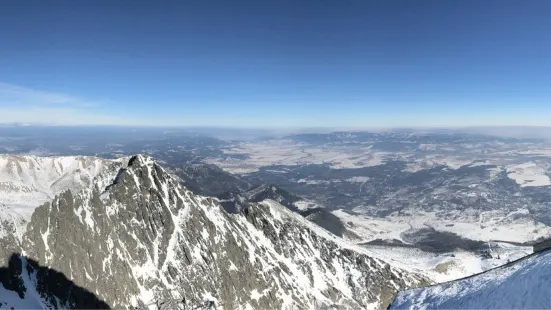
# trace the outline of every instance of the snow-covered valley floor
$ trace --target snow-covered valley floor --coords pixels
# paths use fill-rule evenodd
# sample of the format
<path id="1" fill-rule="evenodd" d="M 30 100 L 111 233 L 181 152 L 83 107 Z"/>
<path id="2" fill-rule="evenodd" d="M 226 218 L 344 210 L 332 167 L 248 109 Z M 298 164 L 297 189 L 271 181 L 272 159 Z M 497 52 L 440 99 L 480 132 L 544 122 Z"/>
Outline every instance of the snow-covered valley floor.
<path id="1" fill-rule="evenodd" d="M 370 252 L 374 256 L 407 270 L 418 272 L 427 276 L 435 283 L 440 283 L 458 279 L 485 271 L 505 264 L 528 255 L 532 254 L 532 247 L 522 246 L 517 246 L 505 243 L 500 243 L 493 250 L 493 256 L 483 256 L 479 254 L 462 250 L 457 250 L 446 253 L 432 253 L 415 248 L 409 248 L 398 246 L 389 246 L 369 245 L 365 246 Z"/>
<path id="2" fill-rule="evenodd" d="M 344 222 L 345 226 L 361 238 L 357 243 L 363 245 L 372 255 L 402 268 L 421 273 L 429 277 L 436 283 L 440 283 L 461 278 L 482 272 L 503 265 L 532 253 L 532 246 L 522 244 L 549 235 L 549 227 L 537 222 L 523 220 L 517 221 L 507 221 L 511 214 L 499 215 L 485 219 L 485 225 L 468 220 L 451 222 L 439 219 L 434 214 L 426 213 L 418 213 L 414 219 L 410 217 L 393 215 L 383 218 L 372 217 L 358 213 L 351 214 L 342 210 L 337 210 L 332 212 Z M 513 215 L 517 215 L 523 211 L 518 211 Z"/>

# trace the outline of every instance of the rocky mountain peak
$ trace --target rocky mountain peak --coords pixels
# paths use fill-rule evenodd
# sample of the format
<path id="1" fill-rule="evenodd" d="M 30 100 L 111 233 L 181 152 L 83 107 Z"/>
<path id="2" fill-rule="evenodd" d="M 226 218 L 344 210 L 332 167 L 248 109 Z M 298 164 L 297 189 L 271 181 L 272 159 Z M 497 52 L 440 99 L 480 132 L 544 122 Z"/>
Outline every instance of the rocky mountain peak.
<path id="1" fill-rule="evenodd" d="M 152 157 L 147 155 L 138 154 L 129 158 L 128 163 L 128 167 L 132 167 L 137 168 L 149 165 L 156 165 L 156 163 Z"/>
<path id="2" fill-rule="evenodd" d="M 251 201 L 256 202 L 262 201 L 266 199 L 271 199 L 279 202 L 285 205 L 290 206 L 296 202 L 302 199 L 292 194 L 276 185 L 267 183 L 256 187 L 251 189 L 243 194 Z"/>
<path id="3" fill-rule="evenodd" d="M 21 247 L 25 257 L 63 274 L 77 286 L 84 288 L 112 307 L 139 307 L 177 300 L 193 307 L 210 301 L 225 309 L 312 309 L 319 306 L 337 305 L 343 309 L 387 306 L 398 289 L 414 286 L 424 281 L 423 277 L 395 268 L 380 260 L 373 258 L 363 249 L 350 244 L 270 199 L 249 203 L 245 213 L 229 214 L 216 199 L 198 195 L 186 188 L 177 177 L 172 176 L 150 157 L 138 155 L 130 158 L 125 166 L 100 174 L 90 186 L 78 191 L 65 191 L 35 210 L 24 235 Z M 40 296 L 54 296 L 62 301 L 66 298 L 41 286 Z M 18 276 L 24 279 L 28 274 L 28 269 L 22 268 Z"/>

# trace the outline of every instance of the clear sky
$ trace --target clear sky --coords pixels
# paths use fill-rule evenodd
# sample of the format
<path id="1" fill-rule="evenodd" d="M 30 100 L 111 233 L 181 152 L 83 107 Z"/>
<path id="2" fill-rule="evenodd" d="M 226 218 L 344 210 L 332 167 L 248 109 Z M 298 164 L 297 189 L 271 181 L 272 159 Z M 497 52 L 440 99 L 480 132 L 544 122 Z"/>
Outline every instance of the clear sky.
<path id="1" fill-rule="evenodd" d="M 507 125 L 551 125 L 551 0 L 516 0 L 354 1 L 342 0 L 208 1 L 4 1 L 0 8 L 0 122 L 31 122 L 66 124 L 274 127 L 369 127 Z"/>

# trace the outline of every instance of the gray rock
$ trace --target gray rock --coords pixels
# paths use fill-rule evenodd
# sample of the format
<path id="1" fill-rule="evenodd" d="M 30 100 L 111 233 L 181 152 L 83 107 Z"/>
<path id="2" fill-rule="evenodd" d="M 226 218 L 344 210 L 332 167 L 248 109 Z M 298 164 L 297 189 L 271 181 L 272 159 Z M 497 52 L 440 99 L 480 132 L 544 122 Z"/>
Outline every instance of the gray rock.
<path id="1" fill-rule="evenodd" d="M 397 290 L 415 286 L 425 280 L 421 277 L 390 266 L 384 262 L 370 257 L 360 248 L 347 243 L 272 200 L 250 203 L 238 214 L 227 213 L 216 199 L 197 195 L 183 186 L 179 179 L 170 175 L 150 158 L 138 155 L 132 158 L 126 167 L 102 176 L 89 188 L 76 193 L 68 191 L 36 209 L 29 223 L 21 245 L 27 257 L 44 266 L 61 272 L 77 286 L 84 288 L 114 308 L 125 308 L 156 304 L 170 305 L 183 300 L 190 306 L 202 305 L 206 302 L 214 302 L 222 309 L 308 309 L 336 304 L 341 309 L 357 309 L 372 306 L 383 307 L 389 304 Z M 49 290 L 41 290 L 44 295 L 53 295 Z"/>

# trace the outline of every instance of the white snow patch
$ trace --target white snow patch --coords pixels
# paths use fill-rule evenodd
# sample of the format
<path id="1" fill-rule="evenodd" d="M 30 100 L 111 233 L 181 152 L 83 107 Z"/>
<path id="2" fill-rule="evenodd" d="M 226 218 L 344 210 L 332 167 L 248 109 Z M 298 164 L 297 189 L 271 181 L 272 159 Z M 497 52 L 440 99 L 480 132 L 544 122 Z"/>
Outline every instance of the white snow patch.
<path id="1" fill-rule="evenodd" d="M 251 299 L 258 300 L 263 296 L 255 289 L 251 291 L 250 296 L 251 294 Z"/>
<path id="2" fill-rule="evenodd" d="M 238 145 L 223 151 L 227 154 L 247 154 L 247 159 L 223 158 L 208 158 L 206 161 L 221 167 L 225 170 L 234 173 L 248 173 L 257 171 L 262 167 L 277 165 L 284 165 L 297 166 L 311 164 L 328 164 L 333 168 L 356 168 L 380 165 L 384 163 L 387 153 L 374 151 L 369 148 L 347 147 L 337 147 L 329 148 L 305 145 L 296 142 L 291 140 L 280 139 L 261 142 L 243 142 Z"/>
<path id="3" fill-rule="evenodd" d="M 353 177 L 346 179 L 347 182 L 358 183 L 362 183 L 366 182 L 370 180 L 370 178 L 365 176 L 357 176 Z"/>
<path id="4" fill-rule="evenodd" d="M 551 180 L 544 169 L 536 164 L 532 162 L 507 167 L 507 173 L 508 177 L 514 180 L 518 184 L 522 187 L 526 187 L 547 186 L 551 185 Z"/>

